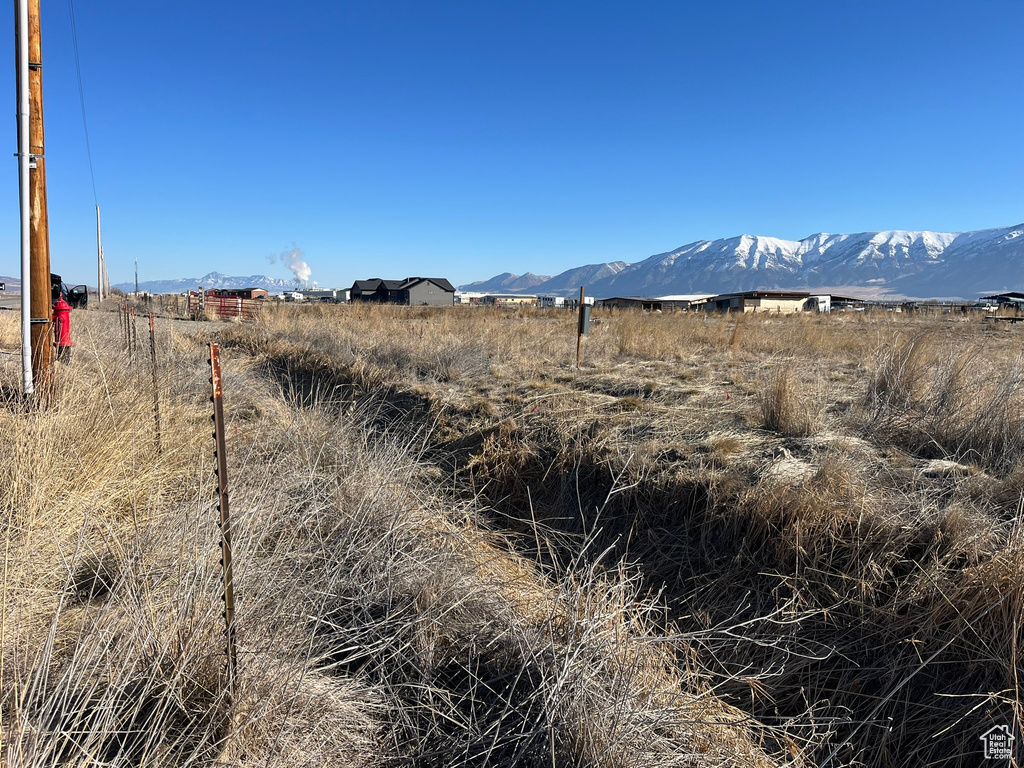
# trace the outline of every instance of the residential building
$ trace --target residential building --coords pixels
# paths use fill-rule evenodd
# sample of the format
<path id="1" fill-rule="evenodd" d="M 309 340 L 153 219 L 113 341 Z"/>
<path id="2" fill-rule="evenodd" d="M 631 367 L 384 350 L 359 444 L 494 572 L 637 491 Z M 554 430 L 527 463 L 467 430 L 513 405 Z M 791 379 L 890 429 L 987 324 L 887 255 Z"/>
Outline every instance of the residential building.
<path id="1" fill-rule="evenodd" d="M 805 311 L 808 300 L 811 296 L 808 291 L 755 290 L 743 292 L 717 295 L 708 301 L 709 309 L 731 312 L 764 312 L 782 314 L 789 314 Z"/>
<path id="2" fill-rule="evenodd" d="M 565 297 L 559 296 L 539 296 L 537 300 L 537 306 L 545 308 L 558 308 L 563 309 L 568 306 Z"/>
<path id="3" fill-rule="evenodd" d="M 454 299 L 455 304 L 467 306 L 479 304 L 481 299 L 487 294 L 480 292 L 456 291 Z"/>
<path id="4" fill-rule="evenodd" d="M 415 306 L 454 306 L 455 289 L 448 280 L 443 278 L 410 277 L 403 280 L 386 280 L 378 278 L 355 281 L 350 291 L 351 301 L 367 301 Z"/>
<path id="5" fill-rule="evenodd" d="M 479 303 L 484 305 L 495 306 L 535 306 L 537 302 L 537 295 L 515 294 L 487 294 L 480 298 Z"/>
<path id="6" fill-rule="evenodd" d="M 1008 292 L 1004 293 L 981 297 L 981 301 L 994 303 L 1000 308 L 1010 308 L 1019 310 L 1024 309 L 1024 293 L 1018 292 Z"/>
<path id="7" fill-rule="evenodd" d="M 611 297 L 598 300 L 597 305 L 601 307 L 625 309 L 630 308 L 639 309 L 645 311 L 691 311 L 704 309 L 708 300 L 714 298 L 712 294 L 686 294 L 682 295 L 669 295 L 657 297 Z"/>

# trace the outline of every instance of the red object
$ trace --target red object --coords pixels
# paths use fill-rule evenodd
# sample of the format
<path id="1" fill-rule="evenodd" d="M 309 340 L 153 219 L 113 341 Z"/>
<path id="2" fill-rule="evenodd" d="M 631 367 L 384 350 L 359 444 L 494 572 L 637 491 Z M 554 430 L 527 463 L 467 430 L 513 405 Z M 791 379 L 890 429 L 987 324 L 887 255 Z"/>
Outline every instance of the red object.
<path id="1" fill-rule="evenodd" d="M 74 346 L 71 339 L 70 322 L 70 317 L 71 307 L 62 295 L 53 306 L 53 314 L 52 318 L 54 326 L 54 337 L 55 343 L 58 348 L 68 348 Z"/>

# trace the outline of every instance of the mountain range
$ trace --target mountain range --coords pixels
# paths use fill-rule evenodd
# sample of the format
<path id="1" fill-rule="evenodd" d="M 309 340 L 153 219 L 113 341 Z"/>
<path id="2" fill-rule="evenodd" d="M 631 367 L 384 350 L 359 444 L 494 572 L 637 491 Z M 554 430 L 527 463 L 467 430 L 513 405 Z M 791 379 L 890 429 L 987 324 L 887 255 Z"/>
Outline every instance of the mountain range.
<path id="1" fill-rule="evenodd" d="M 460 290 L 471 291 L 571 295 L 583 285 L 591 296 L 658 296 L 675 294 L 716 293 L 761 289 L 826 289 L 836 292 L 853 291 L 865 298 L 977 298 L 979 294 L 1024 288 L 1024 223 L 1016 226 L 959 233 L 944 233 L 925 231 L 892 231 L 839 234 L 820 233 L 798 241 L 760 236 L 742 235 L 726 239 L 697 241 L 635 263 L 618 261 L 572 268 L 552 277 L 504 273 L 488 280 L 460 286 Z"/>
<path id="2" fill-rule="evenodd" d="M 211 272 L 202 277 L 144 281 L 139 283 L 139 290 L 156 294 L 170 293 L 175 294 L 197 290 L 200 286 L 207 290 L 215 288 L 224 289 L 261 288 L 271 293 L 278 293 L 289 290 L 296 290 L 297 280 L 272 278 L 262 275 L 241 276 L 239 277 L 226 275 L 216 272 Z M 135 283 L 115 283 L 113 287 L 128 293 L 135 290 Z"/>
<path id="3" fill-rule="evenodd" d="M 819 233 L 798 241 L 747 235 L 715 240 L 700 240 L 634 263 L 616 261 L 575 267 L 554 276 L 503 273 L 488 280 L 461 285 L 460 291 L 574 295 L 582 284 L 591 296 L 660 296 L 676 294 L 719 293 L 758 289 L 798 289 L 849 294 L 866 298 L 976 298 L 981 294 L 1024 289 L 1024 223 L 1014 226 L 958 233 L 922 231 L 891 231 L 838 234 Z M 199 288 L 263 288 L 274 294 L 296 288 L 296 281 L 257 275 L 238 277 L 212 272 L 202 277 L 140 282 L 139 289 L 155 293 L 178 293 Z M 0 277 L 9 293 L 18 291 L 18 279 Z M 134 290 L 134 283 L 119 283 L 113 286 L 126 292 Z"/>

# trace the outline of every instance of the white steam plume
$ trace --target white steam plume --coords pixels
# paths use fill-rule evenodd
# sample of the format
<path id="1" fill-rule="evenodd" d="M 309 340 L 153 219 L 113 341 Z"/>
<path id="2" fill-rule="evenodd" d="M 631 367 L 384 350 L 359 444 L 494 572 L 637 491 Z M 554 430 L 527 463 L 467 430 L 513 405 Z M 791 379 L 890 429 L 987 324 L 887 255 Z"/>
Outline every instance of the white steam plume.
<path id="1" fill-rule="evenodd" d="M 282 253 L 277 256 L 267 256 L 269 262 L 274 263 L 279 259 L 293 274 L 297 283 L 301 286 L 307 283 L 313 271 L 303 259 L 303 251 L 297 247 L 293 247 L 293 249 Z"/>

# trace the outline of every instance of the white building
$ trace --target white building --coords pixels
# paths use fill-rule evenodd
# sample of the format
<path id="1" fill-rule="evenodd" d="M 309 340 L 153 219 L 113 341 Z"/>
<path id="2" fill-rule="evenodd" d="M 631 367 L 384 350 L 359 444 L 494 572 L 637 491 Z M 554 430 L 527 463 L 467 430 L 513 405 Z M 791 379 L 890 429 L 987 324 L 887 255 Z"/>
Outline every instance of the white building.
<path id="1" fill-rule="evenodd" d="M 546 308 L 566 308 L 566 301 L 565 297 L 559 296 L 538 296 L 538 306 Z"/>

